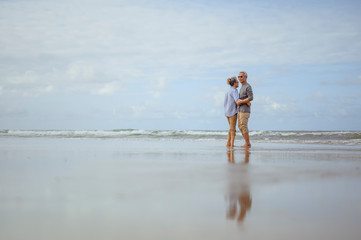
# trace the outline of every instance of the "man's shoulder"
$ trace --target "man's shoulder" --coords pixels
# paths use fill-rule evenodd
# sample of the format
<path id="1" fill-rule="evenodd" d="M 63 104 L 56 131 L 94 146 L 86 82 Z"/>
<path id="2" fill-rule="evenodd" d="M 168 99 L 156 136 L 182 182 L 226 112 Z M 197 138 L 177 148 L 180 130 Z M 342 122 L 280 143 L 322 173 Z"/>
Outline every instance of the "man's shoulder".
<path id="1" fill-rule="evenodd" d="M 252 88 L 250 84 L 248 83 L 244 83 L 246 84 L 243 84 L 241 88 L 243 89 Z"/>
<path id="2" fill-rule="evenodd" d="M 246 83 L 245 86 L 245 88 L 248 88 L 252 89 L 251 85 L 248 83 Z"/>

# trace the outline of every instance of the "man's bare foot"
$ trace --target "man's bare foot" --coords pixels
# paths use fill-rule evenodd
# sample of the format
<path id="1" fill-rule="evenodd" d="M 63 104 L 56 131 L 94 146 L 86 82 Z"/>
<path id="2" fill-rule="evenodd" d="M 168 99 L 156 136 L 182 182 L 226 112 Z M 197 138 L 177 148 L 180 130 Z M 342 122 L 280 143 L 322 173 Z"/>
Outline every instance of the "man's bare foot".
<path id="1" fill-rule="evenodd" d="M 251 148 L 251 144 L 246 144 L 241 147 L 245 148 Z"/>

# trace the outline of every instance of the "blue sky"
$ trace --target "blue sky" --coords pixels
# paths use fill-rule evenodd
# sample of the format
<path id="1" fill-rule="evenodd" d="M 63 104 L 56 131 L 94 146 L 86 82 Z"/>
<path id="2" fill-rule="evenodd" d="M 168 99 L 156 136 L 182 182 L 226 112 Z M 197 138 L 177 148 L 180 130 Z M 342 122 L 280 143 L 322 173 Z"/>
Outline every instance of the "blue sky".
<path id="1" fill-rule="evenodd" d="M 227 90 L 226 78 L 237 75 L 240 70 L 246 70 L 249 76 L 248 81 L 253 86 L 254 98 L 249 126 L 251 130 L 361 130 L 361 14 L 361 3 L 357 1 L 255 1 L 152 1 L 80 0 L 76 1 L 28 0 L 0 1 L 0 129 L 176 129 L 223 130 L 228 128 L 223 109 L 224 94 Z"/>

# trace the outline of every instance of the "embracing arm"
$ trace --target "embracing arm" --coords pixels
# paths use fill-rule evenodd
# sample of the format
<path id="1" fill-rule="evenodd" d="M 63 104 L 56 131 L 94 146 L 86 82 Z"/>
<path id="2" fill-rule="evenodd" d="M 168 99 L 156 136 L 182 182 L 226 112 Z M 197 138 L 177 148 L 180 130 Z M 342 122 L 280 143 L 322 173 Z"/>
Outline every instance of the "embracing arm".
<path id="1" fill-rule="evenodd" d="M 248 104 L 246 105 L 251 106 L 251 102 L 249 101 L 252 101 L 248 99 L 250 98 L 246 98 L 246 99 L 238 101 L 237 104 L 238 105 L 243 104 Z M 238 103 L 239 101 L 239 104 Z"/>
<path id="2" fill-rule="evenodd" d="M 238 106 L 242 104 L 246 104 L 250 106 L 250 102 L 248 98 L 247 98 L 243 100 L 240 100 L 236 102 Z"/>

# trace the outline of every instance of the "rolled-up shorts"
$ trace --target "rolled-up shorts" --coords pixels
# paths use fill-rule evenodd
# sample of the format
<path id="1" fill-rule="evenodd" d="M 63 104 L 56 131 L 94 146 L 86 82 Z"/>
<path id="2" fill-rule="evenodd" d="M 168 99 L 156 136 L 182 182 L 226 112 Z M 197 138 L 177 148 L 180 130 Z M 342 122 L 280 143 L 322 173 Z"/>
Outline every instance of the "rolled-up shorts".
<path id="1" fill-rule="evenodd" d="M 235 115 L 231 117 L 227 117 L 228 122 L 230 127 L 229 132 L 230 133 L 231 133 L 235 134 L 236 132 L 237 115 L 238 114 L 235 114 Z"/>
<path id="2" fill-rule="evenodd" d="M 249 132 L 248 127 L 248 120 L 250 116 L 250 113 L 239 112 L 238 115 L 238 126 L 240 130 L 243 133 L 241 134 L 247 133 Z"/>

